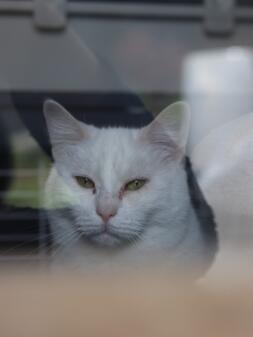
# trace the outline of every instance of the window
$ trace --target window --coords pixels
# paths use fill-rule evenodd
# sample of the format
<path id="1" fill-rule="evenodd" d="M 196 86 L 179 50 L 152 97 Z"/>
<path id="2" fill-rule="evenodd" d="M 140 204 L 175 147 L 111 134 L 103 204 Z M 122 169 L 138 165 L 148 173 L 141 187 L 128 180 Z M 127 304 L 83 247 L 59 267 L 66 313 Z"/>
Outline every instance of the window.
<path id="1" fill-rule="evenodd" d="M 212 161 L 219 153 L 219 160 L 225 159 L 226 150 L 208 153 L 214 143 L 208 144 L 208 152 L 204 147 L 207 135 L 236 118 L 243 124 L 243 117 L 253 109 L 252 32 L 252 20 L 251 1 L 241 0 L 234 3 L 227 1 L 225 11 L 212 1 L 190 0 L 170 1 L 162 0 L 154 1 L 134 0 L 110 1 L 92 1 L 68 0 L 63 8 L 60 3 L 37 2 L 35 7 L 33 0 L 17 1 L 0 1 L 0 42 L 2 46 L 0 62 L 0 182 L 1 195 L 0 220 L 0 259 L 41 261 L 50 256 L 50 227 L 43 208 L 43 190 L 52 162 L 52 153 L 42 109 L 46 97 L 54 99 L 66 107 L 76 118 L 98 126 L 124 126 L 137 128 L 148 124 L 161 109 L 179 99 L 186 99 L 194 111 L 187 150 L 189 154 L 196 153 L 192 160 L 197 168 L 196 173 L 201 182 L 203 170 L 208 170 L 207 164 L 218 170 Z M 223 209 L 230 225 L 222 227 L 224 232 L 236 238 L 242 246 L 249 247 L 252 219 L 251 206 L 247 204 L 245 214 L 233 213 L 236 207 L 230 198 L 222 196 L 218 198 L 221 208 L 214 204 L 218 212 Z M 241 177 L 237 189 L 242 185 L 249 195 L 250 185 Z M 243 177 L 250 175 L 249 167 L 240 168 Z M 238 219 L 244 222 L 244 226 L 238 228 Z M 226 195 L 233 195 L 226 184 Z"/>

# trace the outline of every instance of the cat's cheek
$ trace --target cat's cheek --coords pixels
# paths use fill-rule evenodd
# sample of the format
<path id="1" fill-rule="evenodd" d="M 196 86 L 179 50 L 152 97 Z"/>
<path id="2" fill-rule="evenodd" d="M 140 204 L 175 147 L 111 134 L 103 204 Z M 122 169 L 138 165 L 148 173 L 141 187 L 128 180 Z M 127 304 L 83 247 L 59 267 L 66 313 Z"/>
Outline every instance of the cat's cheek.
<path id="1" fill-rule="evenodd" d="M 94 206 L 95 202 L 95 197 L 91 190 L 89 190 L 79 189 L 75 191 L 75 199 L 78 200 L 77 205 L 77 206 L 81 208 L 90 209 Z"/>
<path id="2" fill-rule="evenodd" d="M 144 195 L 143 191 L 135 191 L 131 192 L 126 192 L 122 199 L 122 206 L 128 209 L 132 210 L 140 208 L 142 203 L 143 202 L 145 198 L 145 193 Z"/>

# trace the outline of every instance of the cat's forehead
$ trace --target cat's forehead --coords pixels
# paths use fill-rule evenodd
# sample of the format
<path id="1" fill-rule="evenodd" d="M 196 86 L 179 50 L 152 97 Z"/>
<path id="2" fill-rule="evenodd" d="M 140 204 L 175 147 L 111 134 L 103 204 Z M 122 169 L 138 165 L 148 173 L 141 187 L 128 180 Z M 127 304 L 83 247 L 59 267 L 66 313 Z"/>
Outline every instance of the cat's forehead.
<path id="1" fill-rule="evenodd" d="M 111 160 L 115 160 L 126 157 L 125 158 L 131 157 L 139 145 L 140 145 L 139 136 L 140 131 L 137 129 L 112 128 L 111 128 L 106 129 L 101 129 L 90 143 L 90 147 L 91 145 L 94 152 L 95 151 L 101 155 L 103 159 L 107 158 Z"/>
<path id="2" fill-rule="evenodd" d="M 102 129 L 96 137 L 93 142 L 90 142 L 90 149 L 92 149 L 93 153 L 97 160 L 94 164 L 97 164 L 99 168 L 103 168 L 108 169 L 107 166 L 111 166 L 111 169 L 119 171 L 124 171 L 134 159 L 136 161 L 140 156 L 142 152 L 141 149 L 142 145 L 138 138 L 139 130 L 127 129 L 113 129 Z"/>
<path id="3" fill-rule="evenodd" d="M 140 176 L 149 170 L 150 155 L 148 149 L 139 139 L 139 129 L 113 129 L 101 129 L 94 138 L 79 145 L 79 164 L 84 171 L 87 170 L 87 174 L 100 180 L 104 184 L 112 186 L 118 182 L 129 179 L 136 176 Z"/>

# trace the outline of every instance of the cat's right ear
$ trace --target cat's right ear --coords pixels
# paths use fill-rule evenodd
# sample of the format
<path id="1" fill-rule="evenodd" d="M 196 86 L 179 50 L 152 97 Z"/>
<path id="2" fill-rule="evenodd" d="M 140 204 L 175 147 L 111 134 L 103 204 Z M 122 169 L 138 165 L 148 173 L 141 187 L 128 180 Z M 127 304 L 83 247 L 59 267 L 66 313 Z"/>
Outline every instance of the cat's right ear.
<path id="1" fill-rule="evenodd" d="M 84 129 L 78 121 L 63 107 L 58 103 L 53 100 L 49 99 L 44 102 L 43 109 L 46 122 L 52 146 L 55 146 L 61 144 L 75 144 L 85 139 L 88 135 Z"/>

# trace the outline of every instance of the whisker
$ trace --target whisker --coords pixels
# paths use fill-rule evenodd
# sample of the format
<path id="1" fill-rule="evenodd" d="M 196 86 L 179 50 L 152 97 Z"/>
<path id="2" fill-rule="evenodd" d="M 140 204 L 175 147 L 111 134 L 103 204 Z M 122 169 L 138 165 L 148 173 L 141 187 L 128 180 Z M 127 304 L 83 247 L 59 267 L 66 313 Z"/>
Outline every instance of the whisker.
<path id="1" fill-rule="evenodd" d="M 66 248 L 66 244 L 67 244 L 75 239 L 75 240 L 79 239 L 80 235 L 77 235 L 79 234 L 75 232 L 71 232 L 66 235 L 66 233 L 60 238 L 64 241 L 63 242 L 59 244 L 59 242 L 56 243 L 55 241 L 54 246 L 53 252 L 51 252 L 51 258 L 53 259 L 62 252 Z"/>

